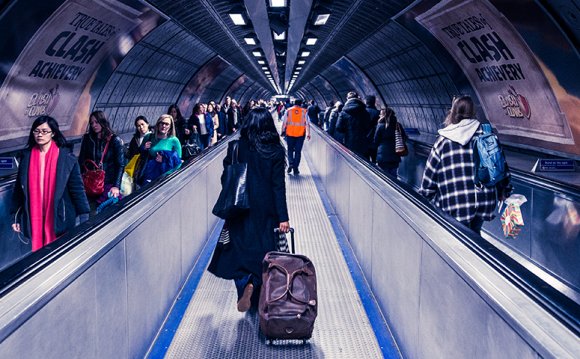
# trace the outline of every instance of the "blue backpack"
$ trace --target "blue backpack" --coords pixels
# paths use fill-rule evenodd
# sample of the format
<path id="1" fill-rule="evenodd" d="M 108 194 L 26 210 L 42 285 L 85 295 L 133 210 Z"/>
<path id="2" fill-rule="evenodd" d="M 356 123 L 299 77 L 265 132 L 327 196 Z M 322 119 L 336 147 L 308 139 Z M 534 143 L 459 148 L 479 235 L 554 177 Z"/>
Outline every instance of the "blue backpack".
<path id="1" fill-rule="evenodd" d="M 492 128 L 490 124 L 481 124 L 484 133 L 475 138 L 474 145 L 475 175 L 475 182 L 481 184 L 486 187 L 493 187 L 508 176 L 508 172 L 505 157 L 496 135 L 492 133 Z"/>

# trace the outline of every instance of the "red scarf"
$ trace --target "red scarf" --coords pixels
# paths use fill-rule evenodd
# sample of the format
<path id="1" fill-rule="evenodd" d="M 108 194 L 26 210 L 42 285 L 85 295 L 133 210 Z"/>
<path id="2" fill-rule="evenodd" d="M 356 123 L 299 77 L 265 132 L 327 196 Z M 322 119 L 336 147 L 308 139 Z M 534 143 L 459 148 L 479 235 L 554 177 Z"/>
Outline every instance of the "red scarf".
<path id="1" fill-rule="evenodd" d="M 54 214 L 54 195 L 56 184 L 57 163 L 59 155 L 59 147 L 52 141 L 51 145 L 45 156 L 43 183 L 41 192 L 41 168 L 40 151 L 38 145 L 32 148 L 30 159 L 28 180 L 29 190 L 30 216 L 32 251 L 35 251 L 56 240 Z"/>

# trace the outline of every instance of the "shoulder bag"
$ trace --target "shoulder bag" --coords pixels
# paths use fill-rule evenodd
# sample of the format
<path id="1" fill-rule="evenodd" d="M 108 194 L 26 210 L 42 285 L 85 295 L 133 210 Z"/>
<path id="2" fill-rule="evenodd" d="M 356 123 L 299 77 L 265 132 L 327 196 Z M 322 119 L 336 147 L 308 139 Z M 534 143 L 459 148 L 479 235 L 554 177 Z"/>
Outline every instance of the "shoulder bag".
<path id="1" fill-rule="evenodd" d="M 200 142 L 198 133 L 194 133 L 189 140 L 186 141 L 184 145 L 182 145 L 182 156 L 183 160 L 187 160 L 191 158 L 193 158 L 199 155 L 202 151 L 201 147 L 199 144 Z"/>
<path id="2" fill-rule="evenodd" d="M 231 152 L 232 163 L 224 168 L 224 180 L 222 189 L 212 211 L 213 214 L 223 219 L 229 219 L 244 214 L 249 209 L 249 198 L 246 186 L 247 182 L 247 163 L 240 163 L 238 159 L 239 140 L 232 141 Z"/>
<path id="3" fill-rule="evenodd" d="M 107 142 L 101 157 L 100 163 L 98 165 L 92 160 L 86 159 L 83 165 L 85 170 L 82 176 L 83 183 L 86 193 L 88 197 L 98 197 L 104 192 L 105 182 L 105 172 L 103 169 L 103 162 L 110 142 L 110 138 Z M 88 167 L 90 164 L 91 168 Z"/>
<path id="4" fill-rule="evenodd" d="M 408 149 L 404 138 L 403 131 L 399 123 L 397 122 L 395 130 L 395 152 L 397 155 L 402 157 L 407 155 L 408 153 Z"/>

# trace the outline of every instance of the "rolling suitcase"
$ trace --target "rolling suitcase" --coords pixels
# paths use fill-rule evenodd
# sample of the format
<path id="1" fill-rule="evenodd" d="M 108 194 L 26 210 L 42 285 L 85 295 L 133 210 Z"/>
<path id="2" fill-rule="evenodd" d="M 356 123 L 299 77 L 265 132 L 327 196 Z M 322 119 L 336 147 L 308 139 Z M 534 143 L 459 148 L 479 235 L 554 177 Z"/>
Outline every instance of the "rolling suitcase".
<path id="1" fill-rule="evenodd" d="M 261 330 L 266 339 L 267 344 L 276 339 L 292 339 L 301 340 L 305 343 L 312 335 L 314 324 L 317 314 L 317 289 L 315 268 L 310 259 L 303 255 L 294 254 L 294 230 L 290 228 L 292 253 L 274 251 L 266 254 L 263 261 L 262 282 L 258 311 Z M 275 238 L 279 241 L 281 236 L 275 228 Z"/>

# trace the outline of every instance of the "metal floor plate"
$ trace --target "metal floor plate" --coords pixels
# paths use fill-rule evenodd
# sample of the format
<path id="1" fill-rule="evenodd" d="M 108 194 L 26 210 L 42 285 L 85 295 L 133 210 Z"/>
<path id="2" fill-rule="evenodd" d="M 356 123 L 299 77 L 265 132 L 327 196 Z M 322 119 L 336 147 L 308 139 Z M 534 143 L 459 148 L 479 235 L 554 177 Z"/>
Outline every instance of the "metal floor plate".
<path id="1" fill-rule="evenodd" d="M 382 358 L 382 353 L 349 271 L 306 161 L 302 161 L 299 176 L 287 175 L 287 197 L 291 225 L 296 231 L 296 252 L 307 255 L 314 263 L 317 270 L 319 311 L 312 338 L 304 345 L 300 342 L 276 342 L 272 345 L 266 345 L 260 333 L 257 313 L 239 313 L 236 308 L 236 291 L 233 282 L 217 278 L 208 272 L 204 273 L 166 354 L 166 358 L 347 358 Z"/>

